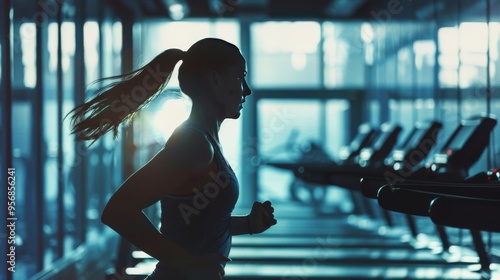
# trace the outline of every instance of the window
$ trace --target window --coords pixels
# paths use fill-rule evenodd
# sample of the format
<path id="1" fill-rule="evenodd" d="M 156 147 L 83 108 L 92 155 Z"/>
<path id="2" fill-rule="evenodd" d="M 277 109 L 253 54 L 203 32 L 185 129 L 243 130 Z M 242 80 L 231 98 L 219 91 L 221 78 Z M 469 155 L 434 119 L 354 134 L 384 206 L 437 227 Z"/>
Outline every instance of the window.
<path id="1" fill-rule="evenodd" d="M 321 70 L 320 55 L 321 25 L 317 22 L 260 22 L 251 24 L 250 35 L 252 62 L 248 69 L 253 72 L 251 83 L 254 88 L 321 88 Z"/>
<path id="2" fill-rule="evenodd" d="M 486 73 L 488 42 L 488 27 L 485 23 L 475 22 L 464 22 L 458 27 L 444 27 L 439 29 L 439 60 L 440 68 L 439 79 L 442 87 L 456 87 L 458 83 L 461 88 L 476 87 L 484 87 L 486 83 Z M 490 73 L 491 77 L 496 77 L 497 70 L 495 66 L 498 59 L 499 44 L 500 23 L 496 22 L 491 22 L 490 27 Z M 498 79 L 492 79 L 492 85 L 496 85 L 500 84 Z"/>
<path id="3" fill-rule="evenodd" d="M 28 88 L 34 88 L 36 84 L 36 35 L 36 28 L 35 23 L 30 23 L 26 22 L 26 23 L 21 24 L 19 32 L 20 32 L 21 46 L 22 58 L 24 82 L 24 86 Z"/>
<path id="4" fill-rule="evenodd" d="M 84 55 L 86 71 L 85 72 L 85 77 L 86 79 L 85 84 L 87 85 L 99 78 L 99 26 L 97 22 L 93 21 L 89 21 L 84 24 Z"/>
<path id="5" fill-rule="evenodd" d="M 362 35 L 368 34 L 361 32 L 362 23 L 358 22 L 326 22 L 322 24 L 323 30 L 324 66 L 324 83 L 326 88 L 363 88 L 365 81 L 365 58 L 363 54 L 365 50 L 365 45 L 362 39 Z"/>

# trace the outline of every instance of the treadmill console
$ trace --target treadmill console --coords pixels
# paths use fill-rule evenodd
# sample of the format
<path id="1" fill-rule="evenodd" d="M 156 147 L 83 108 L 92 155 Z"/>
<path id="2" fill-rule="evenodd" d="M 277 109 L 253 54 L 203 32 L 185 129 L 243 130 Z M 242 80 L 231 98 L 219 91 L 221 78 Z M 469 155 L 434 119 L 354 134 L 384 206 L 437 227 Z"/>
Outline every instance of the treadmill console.
<path id="1" fill-rule="evenodd" d="M 441 123 L 434 121 L 430 122 L 418 122 L 414 128 L 402 144 L 392 152 L 391 156 L 386 159 L 386 164 L 393 166 L 394 170 L 402 170 L 400 169 L 410 170 L 422 163 L 425 160 L 436 143 L 438 135 L 442 127 Z"/>
<path id="2" fill-rule="evenodd" d="M 350 144 L 351 145 L 341 147 L 339 152 L 339 156 L 340 160 L 344 161 L 348 161 L 353 160 L 357 157 L 362 149 L 371 145 L 376 136 L 378 132 L 374 127 L 373 129 L 369 123 L 362 123 L 358 128 L 358 134 Z"/>
<path id="3" fill-rule="evenodd" d="M 359 166 L 366 166 L 369 164 L 373 164 L 378 162 L 382 162 L 387 157 L 394 147 L 396 145 L 398 137 L 402 129 L 400 126 L 387 123 L 381 124 L 381 131 L 375 140 L 373 145 L 369 148 L 365 148 L 360 151 L 359 160 Z"/>
<path id="4" fill-rule="evenodd" d="M 465 120 L 463 120 L 442 148 L 441 151 L 434 156 L 432 169 L 437 171 L 440 168 L 444 166 L 447 168 L 462 170 L 468 170 L 479 158 L 489 144 L 490 135 L 497 122 L 495 117 L 491 115 L 489 116 L 475 116 Z"/>

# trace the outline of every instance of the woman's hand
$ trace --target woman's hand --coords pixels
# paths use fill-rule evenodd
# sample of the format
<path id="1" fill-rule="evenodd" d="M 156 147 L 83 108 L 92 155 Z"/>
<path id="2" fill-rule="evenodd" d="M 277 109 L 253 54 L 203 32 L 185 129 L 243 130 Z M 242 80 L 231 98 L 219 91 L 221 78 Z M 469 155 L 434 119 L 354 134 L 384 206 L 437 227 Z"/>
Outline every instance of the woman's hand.
<path id="1" fill-rule="evenodd" d="M 225 274 L 224 267 L 222 264 L 232 260 L 218 253 L 209 254 L 200 256 L 196 256 L 186 265 L 182 268 L 180 272 L 184 276 L 186 280 L 220 280 Z"/>
<path id="2" fill-rule="evenodd" d="M 248 219 L 249 227 L 250 234 L 262 233 L 277 223 L 276 219 L 274 217 L 274 209 L 271 205 L 271 201 L 265 201 L 264 203 L 254 202 L 252 209 L 250 213 L 247 218 Z"/>

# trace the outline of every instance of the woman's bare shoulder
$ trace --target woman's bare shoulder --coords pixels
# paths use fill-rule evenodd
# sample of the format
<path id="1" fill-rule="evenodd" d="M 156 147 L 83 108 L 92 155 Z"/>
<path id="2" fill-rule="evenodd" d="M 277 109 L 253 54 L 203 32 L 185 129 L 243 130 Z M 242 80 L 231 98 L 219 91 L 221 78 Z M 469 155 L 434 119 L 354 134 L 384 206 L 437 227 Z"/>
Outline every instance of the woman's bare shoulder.
<path id="1" fill-rule="evenodd" d="M 163 149 L 160 153 L 164 153 L 162 156 L 165 160 L 166 167 L 178 169 L 178 168 L 182 169 L 187 168 L 195 171 L 204 169 L 212 162 L 214 155 L 214 149 L 207 137 L 202 131 L 196 128 L 188 126 L 182 126 L 177 129 L 174 132 L 168 140 Z"/>

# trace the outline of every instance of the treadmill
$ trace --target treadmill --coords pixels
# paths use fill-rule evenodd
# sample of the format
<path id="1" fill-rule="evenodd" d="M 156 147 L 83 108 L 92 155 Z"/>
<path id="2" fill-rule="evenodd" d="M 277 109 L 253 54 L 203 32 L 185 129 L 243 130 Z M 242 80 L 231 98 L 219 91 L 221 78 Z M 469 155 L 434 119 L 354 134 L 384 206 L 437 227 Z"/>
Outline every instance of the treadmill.
<path id="1" fill-rule="evenodd" d="M 378 202 L 383 209 L 402 213 L 408 215 L 429 216 L 436 225 L 444 248 L 450 248 L 444 226 L 449 226 L 469 229 L 475 249 L 479 258 L 480 272 L 489 274 L 491 261 L 490 256 L 487 252 L 480 230 L 500 232 L 500 224 L 491 213 L 496 213 L 500 208 L 500 171 L 496 168 L 487 172 L 482 172 L 471 177 L 467 177 L 469 168 L 477 161 L 489 143 L 490 135 L 496 123 L 494 116 L 486 116 L 482 115 L 463 121 L 448 140 L 439 153 L 435 155 L 434 162 L 430 167 L 421 169 L 410 176 L 408 180 L 382 186 L 377 192 Z"/>
<path id="2" fill-rule="evenodd" d="M 380 132 L 379 130 L 373 127 L 368 123 L 363 123 L 358 126 L 358 133 L 354 139 L 347 145 L 340 148 L 338 161 L 331 159 L 323 150 L 320 146 L 312 142 L 306 150 L 303 150 L 300 158 L 297 162 L 281 161 L 269 161 L 265 162 L 265 165 L 287 170 L 294 171 L 298 165 L 299 166 L 316 163 L 338 165 L 347 165 L 351 166 L 355 164 L 361 151 L 365 148 L 370 146 L 376 139 Z M 308 183 L 310 182 L 305 182 L 299 177 L 296 178 L 298 179 L 293 181 L 290 187 L 290 194 L 292 199 L 296 201 L 300 201 L 299 194 L 298 195 L 299 189 L 304 187 L 304 183 Z M 311 188 L 309 191 L 312 192 Z"/>
<path id="3" fill-rule="evenodd" d="M 367 176 L 362 179 L 361 186 L 361 190 L 364 195 L 370 198 L 377 198 L 377 194 L 379 190 L 383 185 L 392 186 L 396 185 L 400 188 L 405 188 L 405 185 L 426 184 L 426 182 L 441 183 L 478 183 L 492 181 L 496 181 L 495 177 L 496 173 L 489 172 L 484 172 L 468 177 L 470 168 L 480 157 L 485 150 L 489 143 L 490 135 L 497 122 L 495 116 L 478 115 L 462 121 L 448 139 L 439 152 L 433 156 L 433 162 L 427 167 L 422 167 L 412 172 L 384 172 L 382 177 Z"/>
<path id="4" fill-rule="evenodd" d="M 436 142 L 437 136 L 442 126 L 439 122 L 431 121 L 433 122 L 418 122 L 412 131 L 402 144 L 392 151 L 394 147 L 401 129 L 399 126 L 395 125 L 384 124 L 381 128 L 381 132 L 372 146 L 362 149 L 355 165 L 337 165 L 321 163 L 297 164 L 293 166 L 293 170 L 296 176 L 307 182 L 325 185 L 334 185 L 346 188 L 352 190 L 360 190 L 360 178 L 367 176 L 375 176 L 382 177 L 385 171 L 393 172 L 395 169 L 402 170 L 408 168 L 413 169 L 421 163 L 430 151 Z M 408 160 L 417 150 L 423 157 L 418 160 Z"/>

